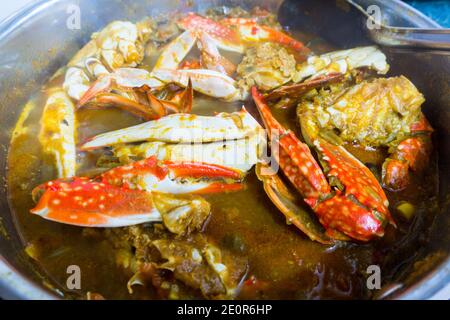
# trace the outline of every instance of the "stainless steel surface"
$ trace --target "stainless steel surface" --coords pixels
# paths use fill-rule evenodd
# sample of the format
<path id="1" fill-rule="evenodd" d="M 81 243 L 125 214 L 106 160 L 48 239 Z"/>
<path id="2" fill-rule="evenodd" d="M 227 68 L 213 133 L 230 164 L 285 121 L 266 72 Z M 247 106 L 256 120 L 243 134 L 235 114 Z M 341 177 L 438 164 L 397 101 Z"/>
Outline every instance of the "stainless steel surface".
<path id="1" fill-rule="evenodd" d="M 344 1 L 307 1 L 287 0 L 280 6 L 281 0 L 264 1 L 252 0 L 196 0 L 168 0 L 164 1 L 150 0 L 135 1 L 127 0 L 45 0 L 35 2 L 0 25 L 0 131 L 0 176 L 6 177 L 7 154 L 11 131 L 24 104 L 32 93 L 40 89 L 41 85 L 89 39 L 90 34 L 115 19 L 127 19 L 135 21 L 147 15 L 152 15 L 178 9 L 182 11 L 193 10 L 201 11 L 212 5 L 240 5 L 246 7 L 256 4 L 274 10 L 279 10 L 282 23 L 293 29 L 297 28 L 315 33 L 339 47 L 349 47 L 371 43 L 364 33 L 359 33 L 360 15 L 349 8 Z M 392 68 L 391 74 L 403 74 L 412 79 L 428 100 L 424 110 L 436 130 L 436 141 L 439 151 L 441 212 L 429 230 L 431 235 L 437 234 L 429 244 L 418 243 L 417 252 L 432 252 L 443 249 L 448 254 L 450 239 L 439 235 L 448 233 L 449 215 L 448 205 L 450 164 L 450 102 L 449 89 L 450 61 L 447 55 L 431 55 L 425 52 L 406 53 L 392 49 L 386 49 Z M 0 296 L 7 298 L 25 298 L 34 299 L 55 298 L 59 296 L 42 284 L 44 279 L 51 282 L 45 273 L 22 255 L 23 245 L 8 207 L 6 184 L 2 183 L 0 187 L 0 228 L 6 229 L 7 235 L 0 234 Z M 411 283 L 399 288 L 390 283 L 386 290 L 391 292 L 386 298 L 428 298 L 450 281 L 450 260 L 448 255 L 444 260 L 430 268 L 426 275 Z M 405 23 L 410 27 L 433 28 L 437 25 L 413 9 L 397 1 L 390 1 L 387 12 L 390 20 Z M 81 30 L 71 30 L 66 27 L 68 5 L 78 5 L 81 9 Z M 408 254 L 415 256 L 414 252 Z"/>
<path id="2" fill-rule="evenodd" d="M 359 0 L 346 0 L 364 15 L 368 20 L 366 24 L 360 27 L 365 28 L 370 38 L 376 43 L 380 45 L 392 47 L 407 47 L 431 49 L 446 50 L 450 50 L 450 29 L 438 28 L 414 28 L 401 25 L 389 25 L 383 22 L 382 15 L 387 10 L 385 7 L 386 2 L 377 3 L 380 13 L 378 22 L 376 16 L 368 13 L 368 4 L 373 5 L 373 1 Z"/>

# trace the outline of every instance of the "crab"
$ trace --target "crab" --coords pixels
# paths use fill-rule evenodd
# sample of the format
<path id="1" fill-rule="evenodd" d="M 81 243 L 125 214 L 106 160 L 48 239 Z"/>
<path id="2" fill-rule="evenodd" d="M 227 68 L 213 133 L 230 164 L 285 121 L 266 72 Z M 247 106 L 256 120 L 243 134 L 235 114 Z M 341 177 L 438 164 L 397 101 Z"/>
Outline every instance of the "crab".
<path id="1" fill-rule="evenodd" d="M 205 194 L 237 191 L 242 189 L 245 175 L 257 161 L 258 148 L 263 144 L 258 141 L 262 130 L 257 121 L 244 109 L 230 114 L 223 113 L 216 116 L 200 116 L 179 113 L 170 115 L 132 127 L 102 134 L 92 138 L 80 148 L 85 151 L 116 145 L 115 153 L 132 157 L 138 154 L 142 160 L 125 163 L 92 178 L 80 177 L 50 181 L 36 188 L 34 194 L 42 194 L 37 205 L 31 212 L 57 222 L 82 226 L 97 227 L 115 227 L 162 220 L 170 230 L 176 230 L 177 222 L 190 221 L 197 218 L 195 205 L 206 206 L 201 198 L 186 199 L 177 197 L 187 194 Z M 173 210 L 166 214 L 176 220 L 171 222 L 175 226 L 167 226 L 168 222 L 164 220 L 164 210 L 155 199 L 155 195 L 161 201 L 167 201 L 173 205 Z M 130 144 L 144 141 L 143 145 Z M 180 201 L 185 204 L 177 205 Z M 170 195 L 173 199 L 167 200 Z"/>
<path id="2" fill-rule="evenodd" d="M 299 140 L 293 132 L 283 127 L 273 116 L 263 96 L 256 87 L 252 87 L 252 95 L 270 137 L 272 152 L 276 161 L 287 178 L 301 195 L 304 201 L 312 208 L 325 230 L 325 235 L 315 236 L 318 232 L 313 231 L 306 234 L 312 235 L 315 240 L 326 243 L 332 239 L 368 241 L 376 237 L 380 237 L 384 235 L 385 226 L 389 223 L 395 225 L 388 209 L 389 203 L 381 186 L 371 171 L 341 146 L 333 144 L 319 136 L 313 138 L 312 143 L 319 156 L 320 164 L 316 161 L 307 145 Z M 289 220 L 304 229 L 310 228 L 287 204 L 292 200 L 280 178 L 270 177 L 273 173 L 264 175 L 259 173 L 260 178 L 263 182 L 266 192 L 271 199 Z"/>
<path id="3" fill-rule="evenodd" d="M 302 100 L 298 107 L 297 112 L 303 135 L 309 144 L 313 145 L 314 138 L 320 135 L 324 136 L 335 137 L 338 143 L 355 143 L 367 148 L 388 148 L 388 156 L 382 167 L 382 180 L 385 187 L 394 191 L 402 190 L 409 185 L 409 171 L 420 172 L 427 164 L 431 146 L 430 136 L 433 130 L 420 109 L 424 100 L 423 96 L 411 82 L 404 76 L 399 77 L 383 78 L 363 81 L 357 84 L 335 88 L 331 91 L 323 90 L 318 94 Z"/>
<path id="4" fill-rule="evenodd" d="M 83 90 L 83 94 L 78 97 L 72 97 L 78 100 L 77 107 L 103 108 L 111 106 L 120 108 L 128 111 L 147 120 L 155 119 L 168 114 L 176 112 L 189 112 L 192 106 L 192 101 L 193 97 L 192 88 L 188 83 L 184 92 L 170 90 L 172 96 L 168 99 L 158 99 L 151 90 L 163 88 L 165 84 L 154 77 L 148 70 L 125 66 L 113 69 L 110 73 L 106 71 L 100 74 L 96 74 L 96 80 Z M 196 37 L 192 32 L 184 32 L 173 40 L 166 46 L 155 65 L 154 71 L 166 68 L 177 68 L 179 63 L 190 50 L 195 43 Z"/>
<path id="5" fill-rule="evenodd" d="M 204 87 L 205 78 L 209 79 L 212 72 L 212 81 L 223 80 L 229 87 L 220 85 L 216 88 L 227 88 L 237 92 L 233 85 L 234 80 L 218 71 L 200 70 L 197 76 L 195 70 L 185 70 L 190 74 L 184 83 L 185 76 L 180 81 L 187 88 L 183 91 L 176 88 L 162 89 L 158 94 L 166 98 L 156 97 L 151 89 L 164 87 L 167 85 L 156 78 L 147 70 L 136 68 L 143 61 L 145 44 L 154 32 L 151 20 L 145 20 L 136 24 L 130 22 L 116 21 L 109 24 L 101 31 L 93 35 L 92 40 L 79 51 L 69 62 L 62 87 L 50 88 L 48 97 L 41 120 L 40 141 L 46 154 L 52 158 L 60 178 L 68 178 L 76 175 L 76 130 L 75 111 L 82 107 L 94 108 L 117 107 L 128 111 L 146 120 L 156 119 L 169 114 L 178 112 L 187 113 L 191 111 L 193 98 L 193 88 Z M 152 71 L 160 71 L 172 72 L 179 64 L 197 41 L 197 35 L 189 31 L 179 35 L 166 46 Z M 218 69 L 222 62 L 226 65 L 226 60 L 219 56 L 213 45 L 207 43 L 208 37 L 204 35 L 199 38 L 205 63 L 211 68 L 214 64 Z"/>
<path id="6" fill-rule="evenodd" d="M 236 100 L 245 99 L 245 95 L 235 84 L 235 80 L 229 76 L 234 70 L 235 66 L 220 54 L 212 38 L 205 33 L 187 30 L 171 41 L 163 50 L 155 65 L 151 71 L 135 68 L 118 68 L 113 72 L 101 75 L 79 99 L 78 106 L 82 107 L 87 105 L 96 107 L 115 106 L 144 116 L 147 120 L 152 119 L 176 112 L 189 112 L 192 106 L 192 90 L 218 98 L 229 100 Z M 163 90 L 171 84 L 186 88 L 184 92 L 174 96 L 170 101 L 158 99 L 153 93 Z M 201 55 L 200 62 L 191 63 L 183 61 L 197 42 Z"/>
<path id="7" fill-rule="evenodd" d="M 144 55 L 144 46 L 149 36 L 153 31 L 150 20 L 145 20 L 136 24 L 130 22 L 120 21 L 112 22 L 99 32 L 93 35 L 91 41 L 82 48 L 70 61 L 65 72 L 65 78 L 62 86 L 48 88 L 48 96 L 41 119 L 41 129 L 39 135 L 39 140 L 42 145 L 44 153 L 51 159 L 55 166 L 58 178 L 69 178 L 75 176 L 76 172 L 76 105 L 73 101 L 78 101 L 88 90 L 92 80 L 108 74 L 115 69 L 123 67 L 135 67 L 142 62 Z"/>
<path id="8" fill-rule="evenodd" d="M 191 81 L 194 90 L 210 96 L 228 101 L 246 100 L 249 92 L 248 87 L 243 86 L 231 77 L 237 67 L 221 55 L 218 48 L 243 53 L 246 48 L 250 48 L 257 44 L 279 44 L 304 53 L 305 55 L 309 52 L 304 45 L 278 30 L 264 25 L 259 25 L 257 20 L 241 18 L 228 18 L 217 21 L 192 13 L 188 13 L 176 22 L 185 31 L 166 46 L 153 69 L 149 71 L 141 69 L 135 71 L 118 69 L 110 74 L 103 74 L 80 99 L 79 105 L 82 106 L 92 100 L 93 104 L 113 104 L 123 108 L 138 109 L 139 113 L 157 104 L 154 97 L 145 103 L 141 103 L 137 98 L 126 94 L 114 95 L 109 94 L 105 96 L 105 92 L 116 91 L 123 89 L 134 90 L 138 89 L 146 91 L 159 89 L 165 85 L 172 84 L 186 88 Z M 201 55 L 199 61 L 183 61 L 197 42 Z M 268 78 L 277 76 L 269 73 Z M 168 109 L 174 110 L 172 103 Z M 151 115 L 160 114 L 161 110 Z M 162 102 L 163 106 L 167 106 L 166 102 Z M 91 100 L 97 95 L 97 99 Z"/>

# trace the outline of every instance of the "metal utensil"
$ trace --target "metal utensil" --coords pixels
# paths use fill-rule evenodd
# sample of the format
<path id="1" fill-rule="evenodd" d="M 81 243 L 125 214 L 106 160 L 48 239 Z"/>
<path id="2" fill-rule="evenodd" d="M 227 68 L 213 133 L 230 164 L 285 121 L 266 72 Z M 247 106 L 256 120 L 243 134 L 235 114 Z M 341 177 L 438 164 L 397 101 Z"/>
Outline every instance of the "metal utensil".
<path id="1" fill-rule="evenodd" d="M 369 2 L 362 0 L 347 0 L 348 3 L 353 6 L 367 18 L 366 25 L 367 32 L 371 40 L 382 46 L 397 47 L 420 48 L 446 50 L 450 50 L 450 29 L 440 28 L 416 28 L 405 26 L 392 26 L 384 23 L 382 17 L 383 10 L 386 9 L 381 2 L 376 4 L 371 4 L 365 7 Z"/>

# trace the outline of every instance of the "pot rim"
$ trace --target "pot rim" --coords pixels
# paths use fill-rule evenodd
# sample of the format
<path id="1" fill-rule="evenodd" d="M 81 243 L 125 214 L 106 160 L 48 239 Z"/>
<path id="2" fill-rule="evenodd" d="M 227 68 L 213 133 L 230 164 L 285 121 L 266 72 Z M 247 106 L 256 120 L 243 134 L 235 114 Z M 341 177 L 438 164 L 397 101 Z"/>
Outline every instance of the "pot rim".
<path id="1" fill-rule="evenodd" d="M 47 299 L 52 300 L 61 298 L 52 291 L 33 281 L 21 273 L 6 260 L 4 256 L 0 254 L 0 296 L 4 299 L 23 299 L 40 300 Z M 390 299 L 425 299 L 430 298 L 446 286 L 450 281 L 450 255 L 444 261 L 416 283 L 404 290 L 387 297 Z M 10 15 L 0 22 L 0 42 L 17 28 L 24 24 L 28 19 L 53 5 L 53 4 L 64 0 L 37 0 L 32 2 Z M 408 17 L 412 20 L 417 19 L 423 23 L 427 24 L 429 28 L 441 28 L 440 25 L 419 11 L 407 4 L 399 0 L 391 0 L 399 9 L 404 9 L 413 13 Z"/>

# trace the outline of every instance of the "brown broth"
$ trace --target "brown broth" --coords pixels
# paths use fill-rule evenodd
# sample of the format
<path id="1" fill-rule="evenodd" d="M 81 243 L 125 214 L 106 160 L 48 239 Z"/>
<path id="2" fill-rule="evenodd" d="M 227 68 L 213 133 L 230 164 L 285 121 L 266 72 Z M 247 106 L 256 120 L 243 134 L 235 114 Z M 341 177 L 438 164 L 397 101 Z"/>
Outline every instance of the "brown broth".
<path id="1" fill-rule="evenodd" d="M 264 298 L 308 299 L 327 298 L 370 298 L 372 294 L 366 287 L 366 267 L 375 263 L 387 266 L 388 270 L 383 270 L 383 281 L 390 281 L 389 275 L 394 275 L 396 268 L 406 259 L 401 255 L 396 258 L 398 244 L 409 236 L 412 223 L 401 219 L 396 213 L 394 208 L 399 201 L 406 199 L 417 206 L 417 215 L 429 215 L 435 206 L 433 197 L 436 193 L 437 165 L 433 160 L 422 178 L 416 177 L 408 189 L 398 193 L 387 192 L 394 217 L 399 223 L 398 230 L 388 229 L 385 238 L 368 244 L 340 243 L 330 246 L 325 246 L 310 240 L 293 226 L 287 225 L 284 217 L 269 200 L 253 172 L 246 179 L 246 189 L 240 192 L 206 196 L 212 205 L 212 215 L 204 231 L 219 247 L 231 249 L 248 257 L 250 268 L 248 277 L 255 276 L 263 285 L 256 291 L 242 290 L 239 298 L 247 299 Z M 126 284 L 129 278 L 116 266 L 114 249 L 102 238 L 82 236 L 82 228 L 50 222 L 28 212 L 33 206 L 30 190 L 40 183 L 54 178 L 55 172 L 51 165 L 43 160 L 38 139 L 39 121 L 45 100 L 45 92 L 40 92 L 29 101 L 34 105 L 24 122 L 16 129 L 9 150 L 8 190 L 11 209 L 25 246 L 33 245 L 35 262 L 45 270 L 51 282 L 68 296 L 83 297 L 87 291 L 98 292 L 107 298 L 126 299 L 132 298 L 139 299 L 153 298 L 150 292 L 138 288 L 132 296 L 127 291 Z M 81 143 L 90 136 L 139 123 L 140 119 L 120 110 L 109 109 L 105 110 L 82 110 L 77 113 L 78 125 L 78 142 Z M 240 109 L 242 103 L 227 103 L 196 95 L 193 113 L 211 115 L 217 112 L 231 112 Z M 79 265 L 82 271 L 82 292 L 64 290 L 67 277 L 66 269 L 68 265 Z M 385 154 L 379 151 L 369 151 L 350 145 L 349 150 L 365 162 L 379 169 Z M 295 110 L 280 110 L 274 110 L 275 116 L 287 127 L 298 131 Z M 79 153 L 79 171 L 92 169 L 100 153 Z M 316 41 L 319 52 L 332 49 L 321 42 Z M 257 117 L 257 113 L 253 104 L 247 101 L 246 108 Z M 299 35 L 299 39 L 309 39 L 304 35 Z M 410 249 L 406 244 L 405 252 Z"/>

